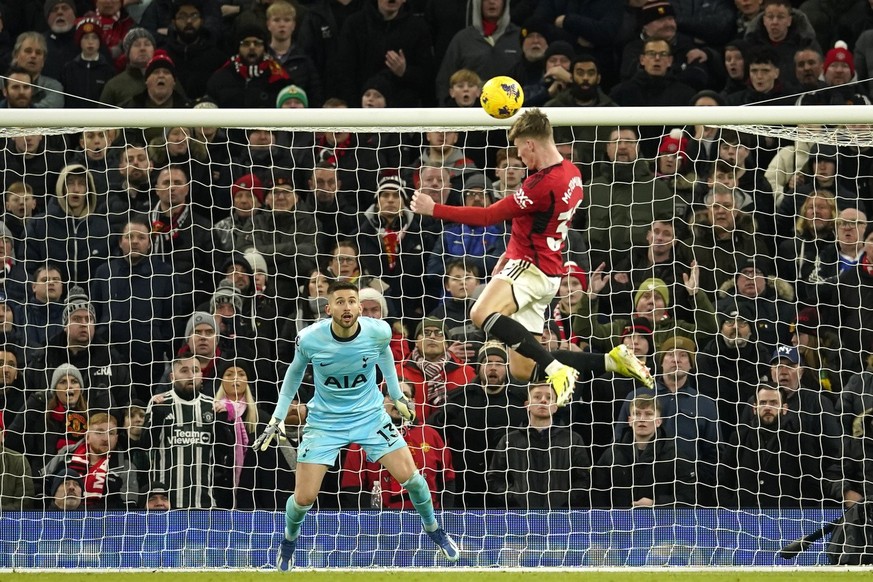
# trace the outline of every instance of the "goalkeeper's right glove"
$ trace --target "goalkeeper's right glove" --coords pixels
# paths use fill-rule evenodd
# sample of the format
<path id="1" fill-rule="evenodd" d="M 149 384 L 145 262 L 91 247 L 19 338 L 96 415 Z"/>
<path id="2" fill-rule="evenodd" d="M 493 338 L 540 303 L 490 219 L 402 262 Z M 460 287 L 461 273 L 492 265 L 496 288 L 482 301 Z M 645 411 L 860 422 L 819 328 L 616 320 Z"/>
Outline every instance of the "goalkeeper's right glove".
<path id="1" fill-rule="evenodd" d="M 252 445 L 253 449 L 258 450 L 265 451 L 274 437 L 278 436 L 279 442 L 285 441 L 286 437 L 284 431 L 284 423 L 279 418 L 272 417 L 265 430 L 258 437 Z"/>
<path id="2" fill-rule="evenodd" d="M 415 420 L 415 412 L 414 405 L 404 396 L 402 396 L 398 399 L 394 399 L 393 403 L 396 409 L 405 421 L 412 422 Z"/>

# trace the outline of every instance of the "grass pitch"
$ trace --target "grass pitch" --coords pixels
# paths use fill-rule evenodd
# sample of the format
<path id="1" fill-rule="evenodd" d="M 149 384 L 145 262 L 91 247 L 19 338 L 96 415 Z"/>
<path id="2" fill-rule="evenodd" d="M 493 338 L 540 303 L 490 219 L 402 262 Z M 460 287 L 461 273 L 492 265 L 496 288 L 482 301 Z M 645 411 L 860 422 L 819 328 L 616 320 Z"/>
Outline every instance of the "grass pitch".
<path id="1" fill-rule="evenodd" d="M 730 570 L 726 571 L 697 569 L 617 570 L 551 570 L 533 569 L 509 571 L 464 569 L 380 570 L 319 570 L 297 570 L 289 573 L 262 571 L 214 571 L 192 572 L 166 571 L 135 572 L 115 571 L 102 573 L 69 571 L 65 572 L 0 572 L 0 582 L 137 582 L 277 582 L 281 580 L 292 582 L 456 582 L 461 578 L 466 582 L 530 582 L 533 576 L 539 582 L 589 581 L 606 582 L 780 582 L 808 582 L 854 580 L 873 580 L 873 569 L 836 569 L 811 567 L 803 569 L 788 569 L 784 571 L 748 570 Z"/>

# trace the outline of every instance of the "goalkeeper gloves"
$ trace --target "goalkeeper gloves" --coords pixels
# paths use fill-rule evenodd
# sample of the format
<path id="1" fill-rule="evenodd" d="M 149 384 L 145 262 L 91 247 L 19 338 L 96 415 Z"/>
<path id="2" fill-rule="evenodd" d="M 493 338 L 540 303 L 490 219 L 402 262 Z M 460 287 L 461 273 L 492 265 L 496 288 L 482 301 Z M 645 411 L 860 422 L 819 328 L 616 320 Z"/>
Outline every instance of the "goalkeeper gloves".
<path id="1" fill-rule="evenodd" d="M 274 437 L 278 436 L 279 442 L 285 441 L 284 423 L 279 418 L 272 417 L 265 430 L 258 437 L 252 445 L 253 449 L 258 450 L 265 451 L 268 447 Z"/>
<path id="2" fill-rule="evenodd" d="M 396 409 L 405 421 L 412 422 L 415 420 L 415 412 L 414 405 L 404 396 L 402 396 L 398 399 L 394 399 L 393 403 Z"/>

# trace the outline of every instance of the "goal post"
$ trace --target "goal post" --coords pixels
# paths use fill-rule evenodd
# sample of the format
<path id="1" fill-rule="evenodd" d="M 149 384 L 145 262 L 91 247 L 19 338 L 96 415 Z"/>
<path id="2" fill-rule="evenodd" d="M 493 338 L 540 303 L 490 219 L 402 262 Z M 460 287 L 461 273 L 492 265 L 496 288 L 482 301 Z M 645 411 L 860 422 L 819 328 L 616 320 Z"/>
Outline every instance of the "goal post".
<path id="1" fill-rule="evenodd" d="M 873 215 L 873 111 L 870 106 L 765 107 L 541 108 L 549 117 L 563 155 L 581 167 L 586 198 L 568 235 L 567 272 L 542 334 L 549 349 L 603 351 L 624 342 L 646 361 L 659 381 L 656 398 L 622 376 L 584 373 L 571 406 L 550 412 L 553 429 L 532 430 L 527 383 L 507 378 L 507 349 L 471 325 L 468 308 L 507 244 L 508 225 L 479 230 L 415 218 L 407 207 L 416 188 L 455 205 L 511 197 L 525 170 L 508 148 L 505 132 L 516 118 L 493 120 L 480 109 L 149 109 L 0 110 L 6 270 L 2 299 L 9 307 L 0 354 L 14 370 L 0 392 L 0 455 L 0 568 L 271 568 L 295 469 L 311 378 L 286 420 L 290 443 L 256 456 L 249 448 L 272 410 L 299 331 L 324 315 L 326 282 L 339 277 L 359 282 L 363 307 L 393 324 L 392 350 L 426 428 L 405 428 L 414 457 L 433 490 L 444 527 L 458 540 L 467 566 L 498 567 L 823 565 L 830 562 L 822 541 L 790 563 L 777 555 L 779 548 L 839 517 L 844 494 L 863 495 L 868 452 L 865 443 L 873 385 L 866 358 L 873 352 L 873 275 L 863 257 Z M 303 529 L 297 564 L 312 567 L 426 567 L 446 565 L 431 550 L 404 490 L 358 450 L 343 451 Z M 114 435 L 107 457 L 90 451 L 93 428 Z M 249 399 L 232 397 L 234 367 L 247 375 Z M 196 357 L 199 379 L 184 383 L 181 357 Z M 380 194 L 402 183 L 399 207 L 381 207 Z M 651 435 L 635 431 L 646 408 L 659 415 Z M 85 397 L 68 401 L 57 385 L 76 381 Z M 206 396 L 192 405 L 186 390 L 193 384 Z M 444 342 L 437 358 L 427 355 L 435 338 Z M 109 458 L 103 470 L 84 459 Z"/>

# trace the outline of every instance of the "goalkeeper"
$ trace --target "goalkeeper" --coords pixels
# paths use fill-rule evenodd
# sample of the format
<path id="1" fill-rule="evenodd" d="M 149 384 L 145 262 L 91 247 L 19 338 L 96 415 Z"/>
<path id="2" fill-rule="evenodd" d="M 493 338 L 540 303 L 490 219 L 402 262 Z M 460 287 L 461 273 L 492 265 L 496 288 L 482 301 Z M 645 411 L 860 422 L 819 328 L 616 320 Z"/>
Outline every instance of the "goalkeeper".
<path id="1" fill-rule="evenodd" d="M 308 404 L 308 415 L 299 447 L 295 491 L 286 504 L 285 529 L 277 558 L 277 569 L 288 570 L 292 564 L 298 537 L 306 514 L 316 499 L 326 472 L 335 462 L 341 448 L 351 443 L 358 443 L 372 460 L 381 463 L 407 492 L 422 520 L 425 531 L 449 562 L 460 558 L 458 547 L 439 525 L 434 514 L 431 494 L 425 479 L 418 471 L 406 443 L 385 410 L 383 397 L 376 383 L 376 366 L 381 370 L 396 408 L 408 420 L 414 420 L 414 406 L 402 395 L 389 343 L 392 333 L 389 325 L 383 321 L 366 317 L 362 318 L 357 285 L 347 282 L 333 282 L 328 289 L 328 318 L 305 328 L 298 336 L 296 354 L 284 378 L 276 408 L 268 426 L 252 445 L 256 449 L 265 450 L 274 437 L 284 438 L 282 422 L 299 387 L 308 363 L 312 365 L 316 393 Z"/>

